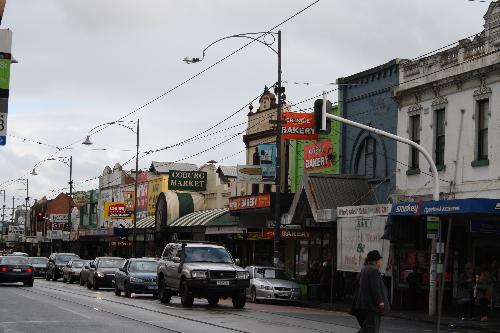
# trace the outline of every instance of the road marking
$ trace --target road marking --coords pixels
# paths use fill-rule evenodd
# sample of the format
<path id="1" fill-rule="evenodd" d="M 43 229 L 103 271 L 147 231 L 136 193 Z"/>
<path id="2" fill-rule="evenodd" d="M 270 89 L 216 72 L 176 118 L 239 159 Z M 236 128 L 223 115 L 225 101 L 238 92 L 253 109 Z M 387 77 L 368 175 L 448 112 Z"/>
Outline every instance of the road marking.
<path id="1" fill-rule="evenodd" d="M 17 321 L 10 321 L 0 322 L 0 324 L 6 325 L 19 324 L 42 324 L 61 323 L 70 323 L 79 322 L 77 321 L 85 322 L 85 320 L 74 320 L 70 321 L 54 320 L 50 321 L 40 320 L 27 321 L 23 320 L 24 321 L 15 322 Z"/>

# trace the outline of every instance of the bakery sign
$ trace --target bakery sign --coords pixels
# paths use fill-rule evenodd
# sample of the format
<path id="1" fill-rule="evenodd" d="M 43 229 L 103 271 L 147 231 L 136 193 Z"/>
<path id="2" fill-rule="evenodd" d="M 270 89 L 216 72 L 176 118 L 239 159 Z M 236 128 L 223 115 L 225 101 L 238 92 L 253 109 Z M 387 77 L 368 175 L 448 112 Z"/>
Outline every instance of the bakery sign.
<path id="1" fill-rule="evenodd" d="M 329 140 L 322 140 L 324 141 L 315 142 L 304 146 L 304 169 L 308 171 L 318 170 L 332 167 L 333 156 L 332 142 Z"/>
<path id="2" fill-rule="evenodd" d="M 229 210 L 232 211 L 251 209 L 265 208 L 270 207 L 270 193 L 262 194 L 248 196 L 236 197 L 229 198 Z"/>
<path id="3" fill-rule="evenodd" d="M 121 202 L 104 202 L 104 218 L 115 219 L 129 219 L 133 217 L 133 212 L 127 209 L 127 205 L 125 203 Z"/>
<path id="4" fill-rule="evenodd" d="M 287 239 L 310 239 L 312 234 L 308 231 L 300 229 L 280 229 L 280 238 Z M 276 229 L 274 228 L 264 228 L 262 232 L 262 237 L 265 239 L 273 239 L 275 236 Z"/>
<path id="5" fill-rule="evenodd" d="M 317 133 L 315 133 L 314 124 L 314 114 L 312 113 L 282 112 L 282 116 L 281 135 L 283 139 L 308 140 L 316 140 L 318 137 Z"/>

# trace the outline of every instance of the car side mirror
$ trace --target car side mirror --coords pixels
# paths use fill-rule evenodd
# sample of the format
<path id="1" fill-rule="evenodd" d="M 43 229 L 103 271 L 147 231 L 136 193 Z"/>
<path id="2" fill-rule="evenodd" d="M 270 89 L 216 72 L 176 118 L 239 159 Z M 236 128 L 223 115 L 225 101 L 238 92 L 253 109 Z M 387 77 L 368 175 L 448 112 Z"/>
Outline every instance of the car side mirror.
<path id="1" fill-rule="evenodd" d="M 90 268 L 95 268 L 95 264 L 90 264 Z"/>
<path id="2" fill-rule="evenodd" d="M 241 264 L 241 260 L 238 258 L 237 257 L 234 261 L 235 265 L 240 266 Z"/>
<path id="3" fill-rule="evenodd" d="M 179 257 L 173 257 L 172 260 L 174 263 L 180 263 L 181 262 L 181 258 Z"/>

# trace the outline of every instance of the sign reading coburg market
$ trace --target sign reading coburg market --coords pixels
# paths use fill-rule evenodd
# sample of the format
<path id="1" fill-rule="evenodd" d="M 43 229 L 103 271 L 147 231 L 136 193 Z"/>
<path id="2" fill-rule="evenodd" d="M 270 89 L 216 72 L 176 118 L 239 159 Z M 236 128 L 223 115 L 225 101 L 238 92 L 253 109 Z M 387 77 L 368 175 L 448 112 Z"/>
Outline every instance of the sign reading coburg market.
<path id="1" fill-rule="evenodd" d="M 229 198 L 229 211 L 235 211 L 249 209 L 265 208 L 270 207 L 270 193 L 265 193 L 267 194 L 262 194 L 249 196 L 235 197 Z"/>
<path id="2" fill-rule="evenodd" d="M 206 191 L 207 179 L 207 173 L 199 171 L 179 171 L 171 170 L 169 174 L 168 185 L 168 190 L 192 191 L 197 192 L 202 191 Z"/>
<path id="3" fill-rule="evenodd" d="M 283 123 L 281 126 L 281 134 L 283 139 L 310 140 L 314 140 L 318 138 L 318 136 L 314 129 L 314 115 L 315 114 L 311 113 L 282 112 L 282 119 Z"/>
<path id="4" fill-rule="evenodd" d="M 128 210 L 126 204 L 122 202 L 104 202 L 104 218 L 115 219 L 127 219 L 132 218 L 133 214 L 133 212 Z"/>

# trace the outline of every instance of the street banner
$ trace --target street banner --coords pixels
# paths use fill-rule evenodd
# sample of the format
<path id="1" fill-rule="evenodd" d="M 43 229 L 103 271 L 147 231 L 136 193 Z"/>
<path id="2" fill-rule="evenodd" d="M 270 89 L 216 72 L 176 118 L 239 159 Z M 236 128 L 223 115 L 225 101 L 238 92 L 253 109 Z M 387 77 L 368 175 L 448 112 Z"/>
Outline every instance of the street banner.
<path id="1" fill-rule="evenodd" d="M 123 201 L 125 203 L 127 211 L 134 211 L 134 191 L 122 191 L 122 195 Z"/>
<path id="2" fill-rule="evenodd" d="M 314 126 L 314 115 L 315 114 L 311 113 L 282 112 L 282 121 L 284 122 L 281 126 L 281 134 L 283 139 L 308 140 L 316 140 L 319 136 L 315 133 Z"/>
<path id="3" fill-rule="evenodd" d="M 200 171 L 179 171 L 171 170 L 169 173 L 168 186 L 169 190 L 190 191 L 195 192 L 199 192 L 206 191 L 207 179 L 207 173 Z"/>
<path id="4" fill-rule="evenodd" d="M 308 231 L 300 229 L 286 229 L 282 228 L 281 230 L 280 228 L 280 238 L 287 239 L 310 239 L 312 234 Z M 274 228 L 264 228 L 262 232 L 262 238 L 267 239 L 274 239 L 275 237 L 275 233 L 276 229 Z"/>
<path id="5" fill-rule="evenodd" d="M 239 183 L 243 183 L 258 184 L 263 182 L 262 171 L 262 167 L 259 165 L 237 165 L 237 180 L 235 180 Z"/>
<path id="6" fill-rule="evenodd" d="M 262 178 L 265 180 L 274 180 L 276 176 L 276 164 L 277 150 L 275 144 L 259 144 L 258 147 L 259 157 L 262 174 Z"/>
<path id="7" fill-rule="evenodd" d="M 104 202 L 104 218 L 115 219 L 131 219 L 133 216 L 133 212 L 128 210 L 126 204 L 122 202 Z"/>
<path id="8" fill-rule="evenodd" d="M 333 153 L 332 142 L 329 140 L 322 140 L 324 141 L 315 142 L 304 146 L 304 170 L 309 171 L 318 170 L 332 167 Z"/>
<path id="9" fill-rule="evenodd" d="M 266 194 L 250 195 L 252 196 L 233 197 L 229 198 L 229 210 L 232 211 L 251 209 L 265 208 L 270 207 L 270 193 L 264 193 Z"/>
<path id="10" fill-rule="evenodd" d="M 144 218 L 147 217 L 148 194 L 148 176 L 147 172 L 141 172 L 138 176 L 138 182 L 137 205 L 137 219 L 139 220 Z"/>
<path id="11" fill-rule="evenodd" d="M 341 207 L 337 208 L 337 257 L 338 271 L 360 272 L 364 264 L 366 256 L 371 250 L 378 250 L 384 259 L 381 272 L 385 272 L 389 257 L 390 245 L 389 241 L 382 239 L 385 227 L 391 207 L 391 205 L 373 205 L 369 206 Z"/>

